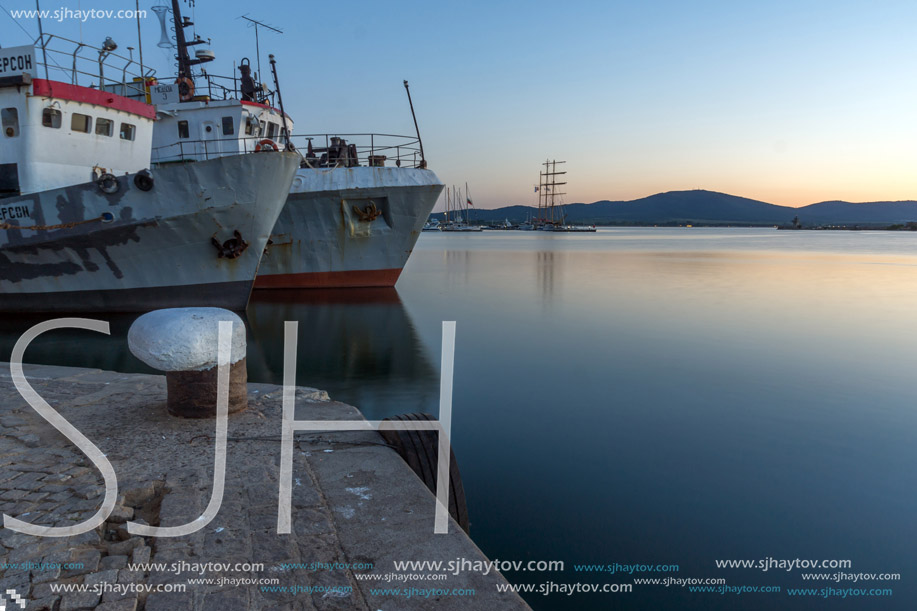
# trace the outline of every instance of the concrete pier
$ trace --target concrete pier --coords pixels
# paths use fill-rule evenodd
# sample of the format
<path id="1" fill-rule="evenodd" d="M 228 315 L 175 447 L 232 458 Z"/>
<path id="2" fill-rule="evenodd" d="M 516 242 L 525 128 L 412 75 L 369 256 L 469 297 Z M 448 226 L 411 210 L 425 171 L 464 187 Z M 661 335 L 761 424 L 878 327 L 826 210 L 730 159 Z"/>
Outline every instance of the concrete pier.
<path id="1" fill-rule="evenodd" d="M 403 609 L 529 609 L 519 596 L 497 591 L 506 581 L 499 573 L 468 570 L 454 576 L 449 570 L 395 569 L 395 561 L 487 561 L 484 555 L 453 521 L 446 535 L 433 535 L 434 496 L 376 432 L 297 433 L 293 459 L 292 534 L 280 535 L 276 531 L 281 427 L 281 386 L 248 384 L 248 410 L 229 416 L 226 490 L 219 514 L 200 531 L 179 538 L 130 536 L 124 524 L 131 519 L 156 526 L 177 526 L 197 519 L 207 506 L 213 485 L 215 420 L 181 420 L 166 413 L 166 377 L 72 368 L 25 365 L 26 378 L 40 396 L 102 450 L 116 471 L 119 487 L 118 503 L 104 526 L 75 537 L 42 538 L 0 529 L 0 591 L 12 590 L 29 601 L 28 610 L 170 611 L 181 609 L 206 611 L 355 609 L 369 611 Z M 96 514 L 105 491 L 101 475 L 79 449 L 42 419 L 14 389 L 8 364 L 0 364 L 0 509 L 6 515 L 45 526 L 72 526 Z M 324 391 L 301 387 L 296 390 L 296 419 L 361 420 L 358 409 L 330 400 Z"/>

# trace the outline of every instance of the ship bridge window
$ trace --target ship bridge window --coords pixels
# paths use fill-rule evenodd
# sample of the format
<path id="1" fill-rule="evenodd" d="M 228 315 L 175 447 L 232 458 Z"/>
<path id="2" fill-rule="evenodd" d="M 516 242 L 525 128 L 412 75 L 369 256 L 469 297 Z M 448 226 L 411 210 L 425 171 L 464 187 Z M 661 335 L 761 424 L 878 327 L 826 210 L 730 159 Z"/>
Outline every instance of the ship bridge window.
<path id="1" fill-rule="evenodd" d="M 255 135 L 254 133 L 256 128 L 257 122 L 252 116 L 248 116 L 245 121 L 245 135 L 250 136 Z"/>
<path id="2" fill-rule="evenodd" d="M 0 111 L 0 116 L 2 116 L 2 128 L 6 137 L 15 137 L 19 135 L 18 109 L 14 107 L 10 108 L 5 108 Z"/>
<path id="3" fill-rule="evenodd" d="M 178 134 L 179 138 L 186 139 L 190 137 L 189 122 L 185 120 L 178 122 Z"/>
<path id="4" fill-rule="evenodd" d="M 234 123 L 232 117 L 222 117 L 222 131 L 223 135 L 234 135 Z"/>
<path id="5" fill-rule="evenodd" d="M 96 121 L 95 133 L 102 136 L 111 137 L 113 134 L 113 130 L 114 122 L 111 120 L 102 118 L 98 118 Z"/>
<path id="6" fill-rule="evenodd" d="M 71 127 L 72 131 L 85 133 L 89 133 L 91 130 L 92 118 L 87 115 L 77 113 L 73 113 L 71 117 Z"/>
<path id="7" fill-rule="evenodd" d="M 127 123 L 121 123 L 120 130 L 120 138 L 123 140 L 133 141 L 135 139 L 136 127 L 135 125 Z"/>
<path id="8" fill-rule="evenodd" d="M 273 123 L 269 123 L 268 133 L 267 137 L 270 139 L 274 139 L 276 137 L 277 133 L 277 124 Z"/>
<path id="9" fill-rule="evenodd" d="M 53 108 L 44 108 L 42 115 L 42 125 L 46 127 L 57 128 L 61 128 L 62 118 L 62 114 L 60 110 Z"/>

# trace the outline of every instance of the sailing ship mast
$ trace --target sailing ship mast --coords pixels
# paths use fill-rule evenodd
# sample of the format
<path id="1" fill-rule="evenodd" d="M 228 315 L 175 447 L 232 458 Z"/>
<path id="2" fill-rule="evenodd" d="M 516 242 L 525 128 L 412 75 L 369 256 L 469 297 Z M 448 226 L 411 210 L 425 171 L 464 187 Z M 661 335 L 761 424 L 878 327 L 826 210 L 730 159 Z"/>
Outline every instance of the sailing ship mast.
<path id="1" fill-rule="evenodd" d="M 547 160 L 544 163 L 545 170 L 540 172 L 539 189 L 539 198 L 538 205 L 540 220 L 545 224 L 555 224 L 554 211 L 556 197 L 564 195 L 566 193 L 556 191 L 557 187 L 567 184 L 566 182 L 558 182 L 555 177 L 565 175 L 566 171 L 557 171 L 555 165 L 567 163 L 565 161 Z"/>
<path id="2" fill-rule="evenodd" d="M 462 188 L 454 185 L 449 188 L 445 189 L 446 205 L 446 221 L 443 225 L 439 227 L 439 231 L 450 232 L 481 232 L 484 228 L 479 225 L 470 225 L 468 219 L 470 208 L 473 204 L 467 194 L 468 187 L 466 182 L 464 200 Z"/>
<path id="3" fill-rule="evenodd" d="M 458 187 L 457 195 L 457 199 L 455 201 L 459 211 L 459 215 L 460 223 L 465 224 L 467 220 L 467 207 L 463 205 L 462 192 L 461 187 Z"/>
<path id="4" fill-rule="evenodd" d="M 452 188 L 453 194 L 453 206 L 455 210 L 456 214 L 457 221 L 460 225 L 465 223 L 465 220 L 463 212 L 463 208 L 460 201 L 461 197 L 461 189 L 456 190 L 456 188 L 453 184 Z"/>

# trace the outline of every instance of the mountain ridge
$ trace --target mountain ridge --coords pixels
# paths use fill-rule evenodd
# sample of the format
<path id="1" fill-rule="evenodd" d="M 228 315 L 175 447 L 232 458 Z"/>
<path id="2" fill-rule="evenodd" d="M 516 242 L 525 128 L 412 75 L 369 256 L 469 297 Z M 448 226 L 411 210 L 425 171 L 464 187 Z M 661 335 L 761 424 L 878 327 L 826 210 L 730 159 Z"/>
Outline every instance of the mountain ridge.
<path id="1" fill-rule="evenodd" d="M 855 203 L 838 200 L 829 200 L 795 208 L 713 191 L 699 189 L 687 191 L 668 191 L 633 200 L 623 201 L 602 200 L 587 204 L 581 203 L 566 204 L 562 208 L 567 222 L 593 224 L 653 225 L 660 224 L 764 225 L 790 225 L 796 216 L 803 225 L 886 225 L 917 221 L 917 201 L 911 200 L 864 202 Z M 518 222 L 537 215 L 537 207 L 516 205 L 492 209 L 471 209 L 471 218 L 476 221 L 501 221 L 505 219 Z M 442 219 L 442 213 L 435 213 L 434 217 Z"/>

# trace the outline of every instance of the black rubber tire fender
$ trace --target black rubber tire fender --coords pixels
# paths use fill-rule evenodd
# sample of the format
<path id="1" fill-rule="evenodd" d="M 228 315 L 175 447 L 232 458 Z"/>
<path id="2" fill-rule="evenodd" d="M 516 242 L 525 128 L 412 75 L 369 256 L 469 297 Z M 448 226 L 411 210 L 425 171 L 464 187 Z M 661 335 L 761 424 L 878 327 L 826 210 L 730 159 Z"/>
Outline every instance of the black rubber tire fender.
<path id="1" fill-rule="evenodd" d="M 154 185 L 154 181 L 151 173 L 147 170 L 142 170 L 135 175 L 133 181 L 136 187 L 142 191 L 150 191 Z"/>
<path id="2" fill-rule="evenodd" d="M 435 496 L 437 482 L 438 432 L 431 430 L 381 430 L 380 432 L 387 443 L 394 448 Z M 450 470 L 449 509 L 450 514 L 465 532 L 469 532 L 470 523 L 468 514 L 466 498 L 458 464 L 450 446 Z M 400 414 L 383 420 L 398 422 L 421 422 L 437 420 L 432 415 L 423 413 Z"/>

